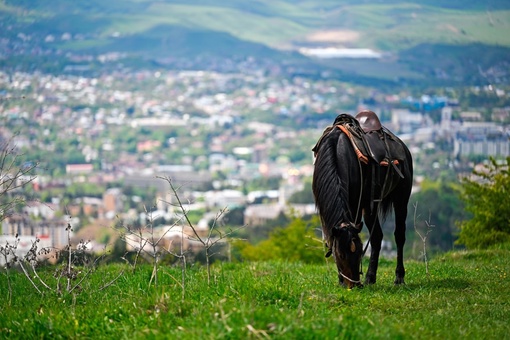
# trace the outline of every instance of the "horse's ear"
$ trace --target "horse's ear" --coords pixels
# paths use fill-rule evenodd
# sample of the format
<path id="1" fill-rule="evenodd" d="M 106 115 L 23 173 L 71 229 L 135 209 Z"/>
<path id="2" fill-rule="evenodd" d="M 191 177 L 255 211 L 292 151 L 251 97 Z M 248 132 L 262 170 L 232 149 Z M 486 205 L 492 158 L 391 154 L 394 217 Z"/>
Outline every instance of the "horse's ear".
<path id="1" fill-rule="evenodd" d="M 354 241 L 354 239 L 351 239 L 350 249 L 352 253 L 355 253 L 356 251 L 356 245 Z"/>

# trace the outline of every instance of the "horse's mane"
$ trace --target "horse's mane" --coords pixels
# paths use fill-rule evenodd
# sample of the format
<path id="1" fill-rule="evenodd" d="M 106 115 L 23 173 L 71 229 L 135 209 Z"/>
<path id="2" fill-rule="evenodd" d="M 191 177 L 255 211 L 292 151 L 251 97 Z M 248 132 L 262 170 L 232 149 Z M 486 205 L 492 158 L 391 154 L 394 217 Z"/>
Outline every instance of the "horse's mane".
<path id="1" fill-rule="evenodd" d="M 317 156 L 315 160 L 315 169 L 313 175 L 313 193 L 315 198 L 315 202 L 321 221 L 326 233 L 328 233 L 327 238 L 331 236 L 332 231 L 335 226 L 339 226 L 341 222 L 353 221 L 349 208 L 348 193 L 348 183 L 344 183 L 338 172 L 338 159 L 337 150 L 343 143 L 350 150 L 352 147 L 347 139 L 339 129 L 332 129 L 328 134 L 324 136 L 317 147 Z"/>

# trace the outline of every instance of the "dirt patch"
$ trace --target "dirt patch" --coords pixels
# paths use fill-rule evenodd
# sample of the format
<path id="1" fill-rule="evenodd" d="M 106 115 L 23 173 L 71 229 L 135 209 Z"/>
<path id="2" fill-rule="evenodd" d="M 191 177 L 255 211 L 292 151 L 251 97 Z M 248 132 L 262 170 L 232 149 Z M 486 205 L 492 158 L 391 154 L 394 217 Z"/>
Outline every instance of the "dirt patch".
<path id="1" fill-rule="evenodd" d="M 308 35 L 305 40 L 309 42 L 324 43 L 329 43 L 333 44 L 353 42 L 358 40 L 360 36 L 360 33 L 355 31 L 349 30 L 327 30 L 323 31 L 318 31 Z"/>

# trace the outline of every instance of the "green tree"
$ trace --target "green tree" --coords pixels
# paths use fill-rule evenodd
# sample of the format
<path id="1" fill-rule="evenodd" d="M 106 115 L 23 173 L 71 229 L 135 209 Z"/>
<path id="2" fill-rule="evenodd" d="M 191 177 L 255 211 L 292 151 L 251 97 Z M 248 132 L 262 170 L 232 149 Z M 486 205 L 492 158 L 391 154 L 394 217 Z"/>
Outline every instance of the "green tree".
<path id="1" fill-rule="evenodd" d="M 414 214 L 411 208 L 408 214 L 408 226 L 413 226 L 414 222 L 419 230 L 427 230 L 426 221 L 435 226 L 433 230 L 427 238 L 429 244 L 433 250 L 448 251 L 452 250 L 455 238 L 458 231 L 456 225 L 459 221 L 463 220 L 465 215 L 462 202 L 459 197 L 459 185 L 450 181 L 441 179 L 437 181 L 424 181 L 421 185 L 421 190 L 412 195 L 410 206 L 416 208 L 416 221 L 414 221 Z"/>
<path id="2" fill-rule="evenodd" d="M 457 243 L 462 244 L 469 248 L 486 248 L 492 245 L 500 243 L 510 242 L 510 206 L 508 201 L 510 196 L 510 157 L 506 157 L 506 162 L 499 162 L 493 158 L 480 170 L 473 170 L 473 176 L 463 179 L 463 192 L 461 197 L 465 204 L 466 210 L 472 213 L 474 217 L 459 224 L 461 229 Z"/>
<path id="3" fill-rule="evenodd" d="M 278 228 L 272 231 L 268 239 L 262 241 L 256 245 L 252 245 L 245 243 L 237 242 L 236 245 L 239 249 L 243 259 L 251 261 L 284 260 L 293 262 L 318 263 L 324 261 L 324 254 L 321 240 L 316 231 L 317 226 L 321 226 L 317 216 L 306 222 L 301 218 L 294 218 L 286 228 Z"/>

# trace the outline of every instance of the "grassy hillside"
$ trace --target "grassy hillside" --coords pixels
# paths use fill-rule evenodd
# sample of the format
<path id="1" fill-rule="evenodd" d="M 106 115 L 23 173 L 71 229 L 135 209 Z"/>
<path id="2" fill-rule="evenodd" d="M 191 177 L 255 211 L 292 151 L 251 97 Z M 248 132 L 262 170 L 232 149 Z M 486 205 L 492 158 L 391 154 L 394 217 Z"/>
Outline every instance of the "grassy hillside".
<path id="1" fill-rule="evenodd" d="M 337 32 L 329 39 L 321 40 L 325 43 L 335 44 L 345 31 L 358 33 L 346 41 L 342 41 L 344 45 L 375 48 L 393 51 L 400 50 L 424 43 L 458 44 L 477 43 L 510 47 L 510 35 L 506 34 L 510 27 L 510 5 L 503 1 L 492 1 L 490 5 L 482 5 L 477 2 L 454 3 L 447 1 L 387 1 L 383 3 L 372 1 L 323 1 L 319 3 L 310 1 L 261 0 L 256 2 L 196 0 L 192 1 L 172 0 L 158 2 L 147 0 L 112 0 L 107 2 L 96 0 L 73 2 L 62 0 L 48 1 L 28 0 L 6 0 L 0 6 L 1 16 L 24 31 L 43 35 L 50 34 L 60 35 L 65 33 L 89 35 L 89 39 L 103 39 L 117 33 L 121 37 L 151 35 L 157 27 L 171 26 L 202 31 L 221 32 L 241 40 L 265 45 L 275 48 L 294 48 L 301 43 L 310 42 L 310 33 Z M 137 49 L 133 44 L 132 51 Z"/>
<path id="2" fill-rule="evenodd" d="M 332 262 L 325 265 L 307 265 L 296 263 L 268 263 L 216 264 L 213 268 L 212 282 L 208 286 L 205 268 L 193 267 L 186 271 L 183 290 L 180 268 L 160 268 L 158 286 L 149 286 L 151 267 L 142 267 L 134 274 L 126 272 L 112 286 L 98 292 L 99 285 L 115 277 L 120 270 L 121 266 L 102 266 L 81 284 L 82 290 L 75 296 L 39 296 L 22 273 L 11 273 L 10 277 L 13 290 L 12 300 L 7 299 L 8 285 L 5 271 L 0 274 L 0 291 L 4 292 L 0 304 L 0 329 L 4 337 L 21 338 L 123 338 L 236 339 L 264 338 L 279 339 L 299 338 L 306 339 L 364 338 L 443 339 L 473 338 L 502 339 L 508 336 L 508 316 L 510 312 L 510 282 L 507 275 L 510 265 L 510 249 L 450 253 L 429 262 L 429 276 L 426 275 L 424 263 L 406 261 L 406 286 L 393 287 L 394 261 L 382 260 L 377 284 L 359 289 L 347 290 L 337 285 L 336 274 Z"/>
<path id="3" fill-rule="evenodd" d="M 488 83 L 509 83 L 508 58 L 510 47 L 510 2 L 501 0 L 484 3 L 473 1 L 413 0 L 409 1 L 355 1 L 263 0 L 252 2 L 229 0 L 220 2 L 209 0 L 171 0 L 161 1 L 145 0 L 77 1 L 5 0 L 0 3 L 0 37 L 7 37 L 13 44 L 14 56 L 0 60 L 0 67 L 23 69 L 37 68 L 52 72 L 64 70 L 66 60 L 50 62 L 43 60 L 46 56 L 30 53 L 31 48 L 15 46 L 21 41 L 35 48 L 69 50 L 77 54 L 94 54 L 112 52 L 123 52 L 135 58 L 125 62 L 131 66 L 160 65 L 160 61 L 181 58 L 196 60 L 204 56 L 219 58 L 252 56 L 293 63 L 291 68 L 300 75 L 315 76 L 328 69 L 332 77 L 363 84 L 405 83 L 426 86 L 430 83 L 445 85 L 484 85 Z M 307 60 L 295 53 L 299 48 L 315 46 L 369 48 L 388 53 L 384 60 Z M 17 48 L 29 59 L 25 62 L 19 56 Z M 486 74 L 499 75 L 486 80 Z M 430 53 L 437 54 L 437 58 L 430 58 Z"/>

